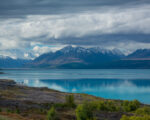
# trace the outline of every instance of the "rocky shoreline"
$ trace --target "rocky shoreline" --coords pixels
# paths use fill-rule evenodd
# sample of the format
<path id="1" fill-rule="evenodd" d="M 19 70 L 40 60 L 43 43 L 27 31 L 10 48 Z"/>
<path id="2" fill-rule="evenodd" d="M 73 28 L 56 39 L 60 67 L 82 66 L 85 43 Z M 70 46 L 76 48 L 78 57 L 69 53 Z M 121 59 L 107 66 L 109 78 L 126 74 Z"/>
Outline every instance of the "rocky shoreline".
<path id="1" fill-rule="evenodd" d="M 36 111 L 37 110 L 47 110 L 53 104 L 60 104 L 65 102 L 65 98 L 67 95 L 71 95 L 70 93 L 66 93 L 46 88 L 41 88 L 29 87 L 21 85 L 19 85 L 15 82 L 12 80 L 7 80 L 1 79 L 0 82 L 0 108 L 8 109 L 9 108 L 11 110 L 16 109 L 20 109 L 18 110 L 22 112 L 20 113 L 28 113 L 31 109 Z M 102 100 L 102 98 L 98 98 L 93 96 L 82 94 L 74 94 L 75 102 L 78 104 L 83 102 L 83 101 Z M 38 118 L 36 116 L 35 118 L 31 117 L 27 117 L 28 120 L 33 119 L 38 120 Z M 42 116 L 40 119 L 44 119 Z M 66 116 L 67 117 L 70 115 Z M 25 116 L 27 116 L 26 114 Z M 74 119 L 74 116 L 73 117 Z"/>
<path id="2" fill-rule="evenodd" d="M 26 101 L 39 104 L 48 103 L 61 103 L 65 102 L 65 97 L 66 95 L 70 95 L 72 93 L 66 93 L 55 90 L 49 89 L 45 87 L 40 88 L 36 87 L 29 87 L 22 85 L 17 84 L 17 83 L 12 80 L 0 80 L 0 97 L 1 99 L 5 99 L 14 100 L 14 99 L 20 101 Z M 90 98 L 91 96 L 90 95 L 86 95 L 83 97 L 83 95 L 79 94 L 74 94 L 74 95 L 76 102 L 80 102 L 84 100 L 88 100 L 89 102 L 91 99 Z M 92 96 L 92 97 L 92 99 L 103 99 L 101 98 L 100 98 Z"/>

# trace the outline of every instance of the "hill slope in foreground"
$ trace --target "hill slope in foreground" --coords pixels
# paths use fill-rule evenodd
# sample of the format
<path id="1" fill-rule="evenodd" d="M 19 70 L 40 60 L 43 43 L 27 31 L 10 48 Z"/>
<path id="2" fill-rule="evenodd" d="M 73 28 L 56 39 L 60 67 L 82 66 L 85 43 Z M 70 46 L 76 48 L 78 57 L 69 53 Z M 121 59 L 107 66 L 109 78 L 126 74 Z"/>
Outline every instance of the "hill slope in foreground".
<path id="1" fill-rule="evenodd" d="M 17 85 L 14 81 L 10 80 L 0 80 L 0 119 L 5 120 L 77 120 L 88 120 L 86 119 L 93 120 L 127 120 L 128 116 L 140 117 L 141 118 L 144 116 L 149 118 L 150 110 L 149 106 L 148 105 L 144 105 L 135 100 L 136 101 L 130 101 L 112 100 L 108 100 L 84 94 L 77 94 L 65 93 L 53 90 L 46 88 L 36 88 L 19 85 Z M 150 120 L 146 118 L 142 120 Z M 121 118 L 123 115 L 127 115 L 122 118 Z M 48 110 L 51 109 L 50 111 Z"/>

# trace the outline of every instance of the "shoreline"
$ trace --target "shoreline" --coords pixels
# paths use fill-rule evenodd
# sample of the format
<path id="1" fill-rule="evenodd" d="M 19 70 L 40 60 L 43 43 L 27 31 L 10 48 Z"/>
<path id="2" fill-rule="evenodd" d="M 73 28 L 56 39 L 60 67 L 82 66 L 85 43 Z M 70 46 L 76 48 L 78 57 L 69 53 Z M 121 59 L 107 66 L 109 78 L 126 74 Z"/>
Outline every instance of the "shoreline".
<path id="1" fill-rule="evenodd" d="M 30 90 L 30 93 L 32 91 L 33 92 L 40 91 L 44 93 L 45 91 L 47 92 L 54 93 L 52 92 L 56 93 L 59 93 L 60 95 L 65 94 L 62 96 L 70 94 L 78 95 L 81 95 L 82 93 L 71 93 L 63 92 L 56 90 L 45 87 L 30 87 L 26 85 L 22 84 L 20 84 L 14 81 L 15 80 L 5 79 L 0 79 L 0 90 L 3 88 L 7 89 L 5 90 L 9 89 L 13 88 L 14 89 L 12 90 L 16 90 L 14 88 L 18 89 L 26 90 Z M 98 99 L 103 99 L 103 98 L 90 95 L 86 94 L 83 93 L 85 95 Z M 52 101 L 55 102 L 57 101 Z M 24 92 L 23 90 L 22 92 Z M 32 97 L 31 95 L 30 97 Z"/>
<path id="2" fill-rule="evenodd" d="M 105 98 L 97 96 L 92 95 L 85 93 L 77 93 L 65 92 L 53 89 L 46 87 L 35 87 L 29 86 L 25 84 L 21 83 L 23 84 L 19 83 L 18 84 L 15 80 L 9 79 L 0 79 L 0 83 L 1 81 L 5 82 L 6 80 L 6 85 L 8 82 L 8 85 L 10 81 L 10 83 L 14 83 L 13 86 L 20 87 L 21 90 L 21 86 L 23 88 L 30 88 L 34 90 L 35 89 L 36 91 L 36 89 L 40 90 L 44 89 L 50 91 L 55 91 L 59 93 L 69 94 L 73 94 L 77 95 L 80 94 L 78 95 L 82 94 L 93 97 L 94 98 L 106 100 L 121 101 L 126 101 L 122 99 L 113 99 Z M 150 104 L 146 103 L 144 103 L 140 102 L 144 105 L 150 105 Z M 0 72 L 0 74 L 6 74 L 2 72 L 3 73 Z M 1 87 L 1 82 L 0 85 Z M 129 101 L 131 101 L 130 99 Z"/>
<path id="3" fill-rule="evenodd" d="M 74 101 L 76 105 L 77 106 L 82 104 L 86 101 L 90 104 L 92 103 L 97 104 L 98 102 L 111 103 L 117 104 L 113 107 L 121 106 L 124 101 L 125 100 L 114 100 L 106 99 L 86 94 L 76 93 L 70 93 L 62 92 L 44 87 L 41 88 L 37 87 L 30 87 L 22 85 L 17 84 L 16 82 L 12 80 L 0 79 L 0 113 L 0 117 L 4 115 L 4 116 L 12 118 L 17 117 L 17 118 L 11 120 L 44 120 L 48 110 L 53 106 L 55 106 L 57 111 L 58 116 L 62 118 L 58 120 L 76 120 L 76 110 L 75 108 L 71 108 L 66 106 L 66 97 L 68 96 L 72 96 L 74 97 Z M 94 115 L 96 115 L 97 120 L 106 120 L 104 119 L 111 120 L 120 120 L 123 115 L 131 116 L 134 114 L 133 113 L 115 110 L 114 112 L 112 111 L 102 111 L 94 113 Z M 140 103 L 141 108 L 142 107 L 147 106 L 150 106 L 148 105 Z M 111 107 L 113 105 L 111 105 L 107 107 Z M 3 111 L 5 112 L 1 112 L 1 111 Z"/>

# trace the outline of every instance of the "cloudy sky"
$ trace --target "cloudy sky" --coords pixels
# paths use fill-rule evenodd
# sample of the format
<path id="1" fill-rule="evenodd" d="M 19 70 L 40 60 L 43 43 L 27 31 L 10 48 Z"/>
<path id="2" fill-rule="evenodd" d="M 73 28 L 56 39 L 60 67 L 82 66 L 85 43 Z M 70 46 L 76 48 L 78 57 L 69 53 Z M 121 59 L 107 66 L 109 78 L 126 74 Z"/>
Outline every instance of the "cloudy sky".
<path id="1" fill-rule="evenodd" d="M 126 53 L 126 54 L 137 49 L 143 48 L 150 48 L 150 0 L 0 0 L 0 55 L 9 56 L 15 58 L 33 58 L 43 53 L 51 51 L 55 51 L 64 47 L 68 45 L 72 45 L 88 47 L 99 46 L 104 48 L 111 49 L 116 48 Z"/>

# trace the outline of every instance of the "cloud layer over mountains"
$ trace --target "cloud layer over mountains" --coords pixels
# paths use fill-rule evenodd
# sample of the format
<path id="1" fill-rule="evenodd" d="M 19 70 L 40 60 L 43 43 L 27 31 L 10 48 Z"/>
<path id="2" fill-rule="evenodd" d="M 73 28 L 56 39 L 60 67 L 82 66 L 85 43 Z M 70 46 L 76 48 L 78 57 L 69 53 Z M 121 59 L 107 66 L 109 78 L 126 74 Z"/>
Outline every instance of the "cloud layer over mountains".
<path id="1" fill-rule="evenodd" d="M 19 57 L 24 58 L 28 58 L 35 57 L 45 52 L 58 50 L 67 45 L 88 46 L 101 46 L 110 49 L 117 48 L 123 51 L 128 52 L 140 48 L 150 48 L 150 0 L 125 0 L 127 1 L 118 0 L 114 1 L 114 0 L 77 0 L 65 0 L 61 1 L 57 0 L 14 0 L 9 1 L 7 0 L 0 0 L 0 54 L 3 55 L 7 55 L 15 58 Z"/>

